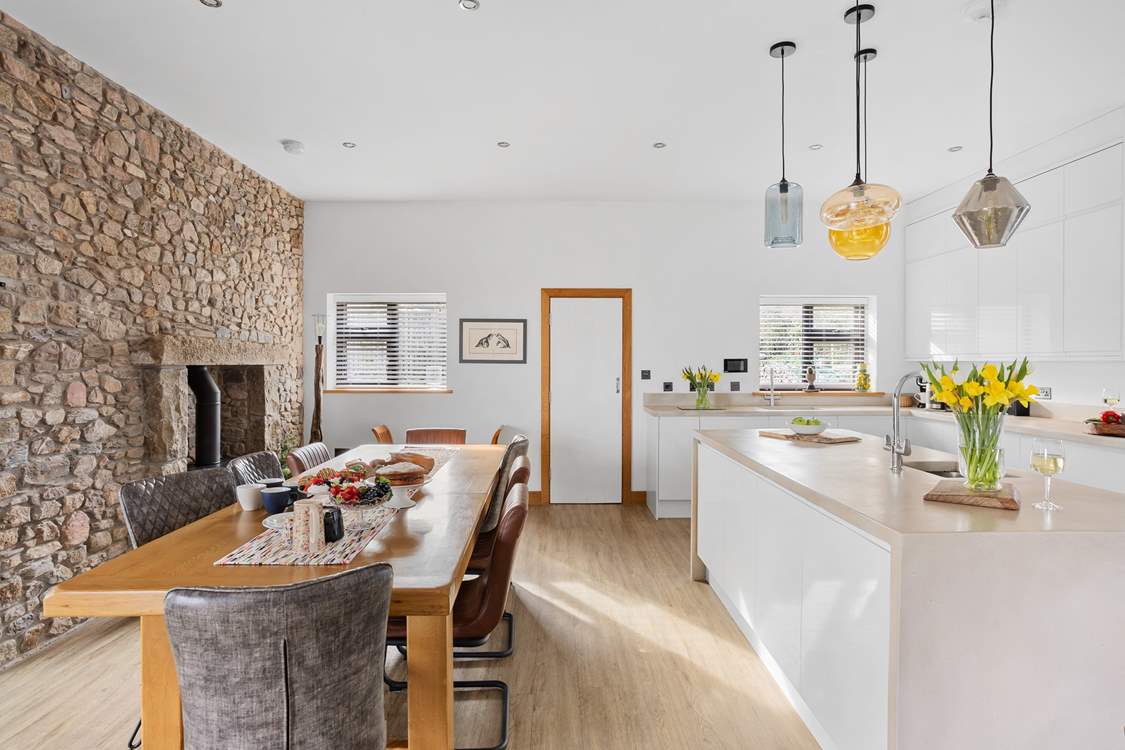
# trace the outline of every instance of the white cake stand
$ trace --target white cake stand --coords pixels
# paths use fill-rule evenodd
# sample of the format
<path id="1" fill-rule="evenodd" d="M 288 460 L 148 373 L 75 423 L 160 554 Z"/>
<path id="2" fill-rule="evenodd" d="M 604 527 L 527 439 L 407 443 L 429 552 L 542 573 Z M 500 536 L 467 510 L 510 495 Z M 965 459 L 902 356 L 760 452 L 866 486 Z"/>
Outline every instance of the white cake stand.
<path id="1" fill-rule="evenodd" d="M 410 496 L 411 491 L 415 490 L 423 486 L 425 482 L 407 485 L 392 485 L 392 496 L 390 500 L 387 504 L 387 507 L 399 509 L 406 509 L 414 507 L 416 503 Z"/>

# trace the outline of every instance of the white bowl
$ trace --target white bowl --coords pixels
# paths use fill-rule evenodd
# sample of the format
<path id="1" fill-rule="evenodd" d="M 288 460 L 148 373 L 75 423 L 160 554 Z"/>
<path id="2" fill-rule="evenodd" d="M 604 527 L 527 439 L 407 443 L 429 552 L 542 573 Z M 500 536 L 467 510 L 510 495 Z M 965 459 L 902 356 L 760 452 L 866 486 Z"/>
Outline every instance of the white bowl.
<path id="1" fill-rule="evenodd" d="M 826 429 L 826 425 L 822 423 L 818 425 L 810 425 L 790 424 L 789 426 L 795 434 L 808 436 L 817 435 L 821 433 Z"/>

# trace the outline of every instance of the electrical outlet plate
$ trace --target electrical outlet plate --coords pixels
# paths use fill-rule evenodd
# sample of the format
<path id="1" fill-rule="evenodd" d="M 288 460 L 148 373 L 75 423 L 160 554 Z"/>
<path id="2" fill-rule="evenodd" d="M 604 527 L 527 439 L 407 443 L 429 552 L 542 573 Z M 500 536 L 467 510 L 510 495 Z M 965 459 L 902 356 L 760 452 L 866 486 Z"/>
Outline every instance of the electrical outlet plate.
<path id="1" fill-rule="evenodd" d="M 740 392 L 740 381 L 730 381 L 730 392 Z"/>
<path id="2" fill-rule="evenodd" d="M 651 380 L 651 370 L 644 369 L 646 370 L 641 370 L 640 376 L 641 380 Z"/>
<path id="3" fill-rule="evenodd" d="M 663 392 L 673 392 L 673 383 L 670 381 L 664 381 L 663 384 Z"/>
<path id="4" fill-rule="evenodd" d="M 1052 388 L 1048 386 L 1039 386 L 1039 393 L 1037 397 L 1040 400 L 1052 400 Z"/>

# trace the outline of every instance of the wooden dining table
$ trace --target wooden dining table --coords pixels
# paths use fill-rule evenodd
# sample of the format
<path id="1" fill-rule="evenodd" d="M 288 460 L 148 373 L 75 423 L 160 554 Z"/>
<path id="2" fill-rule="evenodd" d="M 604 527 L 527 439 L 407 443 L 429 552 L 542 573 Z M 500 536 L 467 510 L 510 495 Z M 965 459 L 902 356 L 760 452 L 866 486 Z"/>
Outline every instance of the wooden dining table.
<path id="1" fill-rule="evenodd" d="M 250 587 L 289 584 L 314 579 L 378 562 L 389 562 L 395 570 L 390 615 L 406 617 L 410 656 L 408 663 L 408 746 L 412 750 L 450 750 L 453 746 L 453 677 L 451 612 L 505 451 L 504 446 L 468 445 L 452 447 L 453 456 L 415 496 L 416 506 L 397 513 L 388 525 L 350 564 L 325 566 L 275 565 L 213 565 L 216 561 L 263 531 L 264 511 L 243 512 L 238 504 L 231 505 L 57 585 L 45 595 L 43 610 L 47 617 L 139 617 L 141 625 L 141 705 L 143 746 L 149 750 L 181 749 L 183 740 L 179 685 L 164 619 L 164 600 L 168 590 L 179 587 Z M 401 445 L 362 445 L 308 471 L 343 467 L 348 461 L 384 457 Z M 382 662 L 381 655 L 372 654 L 373 666 Z"/>

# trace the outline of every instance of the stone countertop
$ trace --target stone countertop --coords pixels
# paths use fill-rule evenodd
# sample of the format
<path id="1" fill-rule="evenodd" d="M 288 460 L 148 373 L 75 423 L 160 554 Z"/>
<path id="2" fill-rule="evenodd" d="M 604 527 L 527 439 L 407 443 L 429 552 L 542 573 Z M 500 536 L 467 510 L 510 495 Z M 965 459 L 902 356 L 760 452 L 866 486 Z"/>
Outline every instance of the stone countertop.
<path id="1" fill-rule="evenodd" d="M 961 533 L 1029 533 L 1100 532 L 1125 533 L 1125 495 L 1056 479 L 1052 494 L 1063 510 L 1049 514 L 1032 507 L 1043 498 L 1043 480 L 1036 474 L 1015 473 L 1005 479 L 1016 486 L 1023 504 L 1019 512 L 922 501 L 922 496 L 939 482 L 941 478 L 907 466 L 898 476 L 889 471 L 889 457 L 880 438 L 863 434 L 861 442 L 832 445 L 793 442 L 761 437 L 756 430 L 708 430 L 695 432 L 696 440 L 715 449 L 773 483 L 893 546 L 909 535 Z M 924 448 L 915 448 L 907 463 L 922 461 L 956 461 L 952 455 Z"/>
<path id="2" fill-rule="evenodd" d="M 722 407 L 705 410 L 687 409 L 666 405 L 647 405 L 643 408 L 648 415 L 659 417 L 705 416 L 710 417 L 799 416 L 821 414 L 827 415 L 890 416 L 892 411 L 891 406 L 848 406 L 828 405 L 800 407 L 789 405 L 772 407 L 764 405 L 751 405 Z M 903 409 L 904 414 L 911 410 Z"/>
<path id="3" fill-rule="evenodd" d="M 686 410 L 673 406 L 655 406 L 647 405 L 643 408 L 648 415 L 662 418 L 677 417 L 752 417 L 778 416 L 782 417 L 828 415 L 847 416 L 890 416 L 893 409 L 889 406 L 858 406 L 854 407 L 827 405 L 798 408 L 786 405 L 777 407 L 761 406 L 735 406 L 706 410 Z M 1121 450 L 1125 450 L 1125 438 L 1096 435 L 1089 432 L 1087 424 L 1077 421 L 1034 416 L 1026 417 L 1007 416 L 1004 429 L 1015 433 L 1059 439 Z M 942 410 L 904 408 L 901 413 L 905 417 L 950 422 L 954 419 L 952 413 Z"/>

